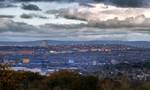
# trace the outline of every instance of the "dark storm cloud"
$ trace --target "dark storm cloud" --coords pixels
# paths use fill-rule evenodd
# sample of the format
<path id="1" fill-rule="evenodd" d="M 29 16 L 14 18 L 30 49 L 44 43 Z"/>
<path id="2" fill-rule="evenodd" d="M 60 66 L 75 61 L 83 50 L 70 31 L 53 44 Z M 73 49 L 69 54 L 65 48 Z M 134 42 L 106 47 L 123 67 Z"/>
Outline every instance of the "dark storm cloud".
<path id="1" fill-rule="evenodd" d="M 95 0 L 93 1 L 100 2 L 107 4 L 110 4 L 121 7 L 148 7 L 150 2 L 149 0 Z"/>
<path id="2" fill-rule="evenodd" d="M 8 19 L 0 19 L 0 30 L 1 34 L 3 32 L 26 32 L 35 31 L 36 30 L 36 26 L 35 28 L 34 26 L 23 23 L 18 23 Z"/>
<path id="3" fill-rule="evenodd" d="M 38 6 L 33 4 L 23 3 L 21 8 L 25 10 L 32 10 L 37 11 L 41 11 L 41 10 Z"/>
<path id="4" fill-rule="evenodd" d="M 14 18 L 16 16 L 10 15 L 0 15 L 0 18 Z"/>
<path id="5" fill-rule="evenodd" d="M 48 19 L 48 17 L 41 15 L 39 15 L 35 13 L 25 14 L 24 13 L 19 17 L 26 19 L 39 18 L 44 19 Z"/>
<path id="6" fill-rule="evenodd" d="M 34 17 L 33 16 L 28 14 L 23 14 L 19 17 L 26 19 L 30 19 Z"/>
<path id="7" fill-rule="evenodd" d="M 0 8 L 8 8 L 13 7 L 17 7 L 17 6 L 10 3 L 0 2 Z"/>

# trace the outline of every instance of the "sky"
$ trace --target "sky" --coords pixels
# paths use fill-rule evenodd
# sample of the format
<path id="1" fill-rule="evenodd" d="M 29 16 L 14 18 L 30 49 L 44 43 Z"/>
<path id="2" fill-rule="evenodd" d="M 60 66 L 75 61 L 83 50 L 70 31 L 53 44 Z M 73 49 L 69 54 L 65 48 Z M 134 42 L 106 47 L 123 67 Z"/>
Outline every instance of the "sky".
<path id="1" fill-rule="evenodd" d="M 74 2 L 51 1 L 41 1 L 33 2 L 35 1 L 25 2 L 18 2 L 11 0 L 7 0 L 3 1 L 0 1 L 0 41 L 26 41 L 47 40 L 51 40 L 78 41 L 101 40 L 110 40 L 133 41 L 150 41 L 150 8 L 147 0 L 144 2 L 147 2 L 146 4 L 142 3 L 140 6 L 137 1 L 134 4 L 132 8 L 132 3 L 129 3 L 130 1 L 127 3 L 123 3 L 123 5 L 119 3 L 114 2 L 112 0 L 108 3 L 105 3 L 109 1 L 107 0 L 103 2 L 95 2 L 91 0 L 78 1 Z M 118 2 L 121 2 L 122 0 L 118 0 Z"/>

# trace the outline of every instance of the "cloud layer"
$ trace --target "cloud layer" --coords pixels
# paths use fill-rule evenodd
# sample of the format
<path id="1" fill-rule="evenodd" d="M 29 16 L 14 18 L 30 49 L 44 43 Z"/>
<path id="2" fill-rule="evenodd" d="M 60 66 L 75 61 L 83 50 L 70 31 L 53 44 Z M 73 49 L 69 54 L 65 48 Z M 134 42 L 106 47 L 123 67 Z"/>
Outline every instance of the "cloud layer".
<path id="1" fill-rule="evenodd" d="M 90 26 L 95 26 L 105 28 L 112 28 L 129 27 L 150 27 L 150 8 L 121 8 L 113 6 L 109 6 L 102 4 L 90 4 L 94 7 L 79 6 L 81 7 L 74 8 L 70 8 L 62 10 L 61 11 L 59 15 L 64 17 L 67 18 L 82 20 L 87 21 Z"/>
<path id="2" fill-rule="evenodd" d="M 149 32 L 150 26 L 150 8 L 123 8 L 109 5 L 99 4 L 88 3 L 84 4 L 84 3 L 80 4 L 76 3 L 61 3 L 51 2 L 47 3 L 39 2 L 31 2 L 31 4 L 37 5 L 41 10 L 42 11 L 29 10 L 25 10 L 21 9 L 21 3 L 16 3 L 17 7 L 13 7 L 9 8 L 8 7 L 2 8 L 0 8 L 0 41 L 24 41 L 45 40 L 75 40 L 79 41 L 84 40 L 84 41 L 89 40 L 113 40 L 134 41 L 149 41 L 150 35 L 150 30 Z M 14 17 L 9 17 L 12 16 Z"/>
<path id="3" fill-rule="evenodd" d="M 95 27 L 91 27 L 85 24 L 78 24 L 62 25 L 50 24 L 39 26 L 34 26 L 23 23 L 19 23 L 12 21 L 8 19 L 0 19 L 0 41 L 25 41 L 44 40 L 75 40 L 79 41 L 84 40 L 82 41 L 93 40 L 118 40 L 129 41 L 133 40 L 145 41 L 149 41 L 150 35 L 149 30 L 145 28 L 136 28 L 138 29 L 132 28 L 121 28 L 115 29 L 111 28 L 107 29 Z"/>
<path id="4" fill-rule="evenodd" d="M 40 2 L 43 1 L 48 1 L 63 2 L 71 2 L 86 3 L 95 2 L 99 3 L 103 3 L 111 5 L 113 5 L 121 7 L 143 7 L 147 6 L 145 7 L 149 6 L 150 1 L 148 0 L 0 0 L 0 1 L 11 2 L 17 1 L 22 2 L 40 1 Z"/>

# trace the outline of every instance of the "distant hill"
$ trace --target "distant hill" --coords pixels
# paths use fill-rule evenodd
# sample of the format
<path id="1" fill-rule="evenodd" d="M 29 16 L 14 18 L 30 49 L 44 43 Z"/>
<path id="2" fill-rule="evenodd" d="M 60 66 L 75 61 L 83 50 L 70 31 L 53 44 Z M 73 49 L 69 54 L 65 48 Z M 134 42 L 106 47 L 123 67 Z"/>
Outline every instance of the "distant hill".
<path id="1" fill-rule="evenodd" d="M 115 44 L 119 45 L 118 44 L 131 46 L 135 47 L 146 48 L 150 48 L 150 42 L 142 41 L 62 41 L 48 40 L 42 40 L 44 41 L 40 40 L 42 41 L 35 41 L 21 42 L 0 42 L 0 46 L 44 46 L 45 44 L 50 45 L 75 45 L 79 44 L 82 45 L 86 45 L 101 44 Z"/>

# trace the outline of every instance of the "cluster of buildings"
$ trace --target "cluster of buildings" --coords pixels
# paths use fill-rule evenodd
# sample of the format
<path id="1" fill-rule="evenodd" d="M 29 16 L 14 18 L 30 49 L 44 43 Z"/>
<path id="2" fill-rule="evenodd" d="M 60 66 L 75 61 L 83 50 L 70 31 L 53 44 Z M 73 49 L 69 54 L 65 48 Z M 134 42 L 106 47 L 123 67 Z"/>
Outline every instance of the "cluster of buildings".
<path id="1" fill-rule="evenodd" d="M 140 48 L 133 47 L 124 45 L 103 45 L 105 44 L 99 45 L 50 45 L 46 45 L 48 44 L 43 42 L 41 46 L 26 47 L 24 46 L 0 46 L 0 63 L 8 64 L 11 65 L 12 69 L 15 70 L 22 70 L 27 71 L 38 72 L 42 74 L 46 74 L 65 69 L 74 70 L 84 74 L 104 71 L 103 74 L 106 76 L 108 70 L 102 68 L 111 65 L 115 65 L 121 63 L 133 63 L 146 61 L 150 60 L 150 49 Z M 112 74 L 116 73 L 124 71 L 122 70 L 120 71 L 116 69 L 112 70 L 108 72 Z M 143 74 L 136 74 L 138 79 L 142 77 L 142 75 L 147 76 L 150 74 L 149 73 Z M 128 73 L 131 74 L 131 73 L 132 72 Z M 136 77 L 133 75 L 132 75 L 132 76 Z"/>

